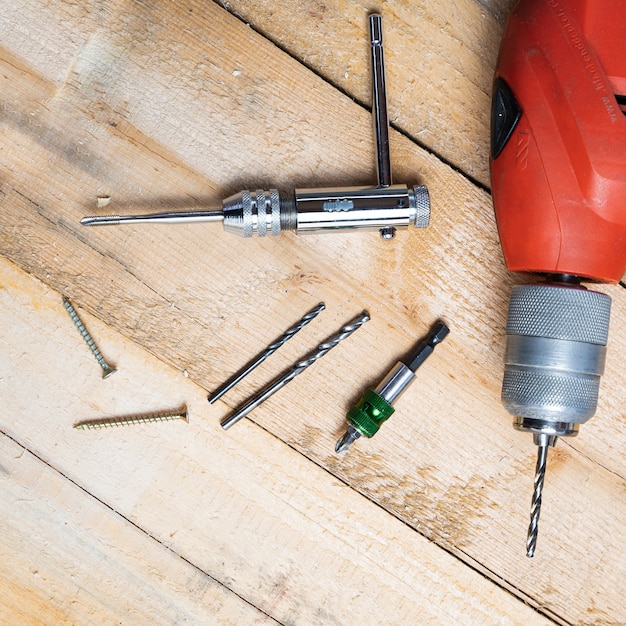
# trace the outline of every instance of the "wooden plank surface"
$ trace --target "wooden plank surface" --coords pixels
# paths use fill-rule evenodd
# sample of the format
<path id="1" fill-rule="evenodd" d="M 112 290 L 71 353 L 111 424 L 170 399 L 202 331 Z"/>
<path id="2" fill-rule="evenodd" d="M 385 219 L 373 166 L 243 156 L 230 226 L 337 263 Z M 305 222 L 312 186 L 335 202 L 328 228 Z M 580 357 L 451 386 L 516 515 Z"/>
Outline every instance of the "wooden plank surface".
<path id="1" fill-rule="evenodd" d="M 85 229 L 77 221 L 95 210 L 95 197 L 110 195 L 112 212 L 204 207 L 242 188 L 361 184 L 374 181 L 373 144 L 367 101 L 366 15 L 370 5 L 326 2 L 312 29 L 310 2 L 301 14 L 287 2 L 272 11 L 254 3 L 227 3 L 259 31 L 216 4 L 187 1 L 178 3 L 0 3 L 2 118 L 0 149 L 0 254 L 56 291 L 69 296 L 106 325 L 95 324 L 119 367 L 140 346 L 172 370 L 143 355 L 128 372 L 130 389 L 109 390 L 74 329 L 61 329 L 58 305 L 37 306 L 17 294 L 36 287 L 5 288 L 4 346 L 2 400 L 8 407 L 1 428 L 13 445 L 27 449 L 34 473 L 42 459 L 54 475 L 81 486 L 71 497 L 86 507 L 103 506 L 129 523 L 128 540 L 139 546 L 138 531 L 169 547 L 168 533 L 180 538 L 173 551 L 202 573 L 223 597 L 224 616 L 206 619 L 218 623 L 255 609 L 282 623 L 355 623 L 375 614 L 390 623 L 409 623 L 411 614 L 439 623 L 528 623 L 548 617 L 559 623 L 624 623 L 626 429 L 623 416 L 625 294 L 617 288 L 600 288 L 614 297 L 611 340 L 598 415 L 574 440 L 560 442 L 550 461 L 537 558 L 529 562 L 523 550 L 535 454 L 530 438 L 514 431 L 499 401 L 506 305 L 513 278 L 504 270 L 489 195 L 473 179 L 486 185 L 488 89 L 506 5 L 470 3 L 384 3 L 391 103 L 398 129 L 391 137 L 396 182 L 428 184 L 434 212 L 429 230 L 403 233 L 386 243 L 369 233 L 240 241 L 214 225 Z M 397 413 L 373 440 L 359 441 L 345 458 L 335 456 L 333 443 L 345 426 L 344 414 L 366 386 L 375 382 L 439 318 L 446 319 L 453 331 L 397 405 Z M 200 406 L 192 436 L 174 424 L 122 435 L 71 432 L 67 419 L 46 422 L 46 408 L 62 406 L 64 397 L 92 416 L 154 407 L 162 384 L 145 387 L 154 368 L 164 371 L 175 400 Z M 366 307 L 373 320 L 230 432 L 222 434 L 217 421 L 235 404 Z M 328 310 L 223 401 L 211 407 L 196 384 L 209 391 L 321 299 Z M 472 103 L 471 132 L 455 132 L 453 99 L 425 100 L 415 112 L 415 98 L 405 97 L 397 76 L 419 80 L 419 85 L 444 85 Z M 368 557 L 368 533 L 356 563 L 351 521 L 354 504 L 362 507 L 357 531 L 389 525 L 389 537 Z M 61 368 L 42 376 L 32 338 L 69 348 Z M 203 524 L 207 493 L 215 488 L 226 511 L 211 537 Z M 380 582 L 389 600 L 378 604 L 372 588 L 342 587 L 357 572 Z M 78 518 L 74 528 L 91 546 L 102 540 L 114 556 L 117 548 Z M 289 523 L 271 509 L 300 498 L 307 500 Z M 286 538 L 284 555 L 266 546 L 275 525 Z M 144 563 L 132 563 L 134 577 L 163 558 L 155 545 Z M 318 562 L 313 546 L 321 535 L 335 537 Z M 415 71 L 418 51 L 442 60 Z M 431 570 L 448 584 L 429 596 Z M 382 563 L 399 533 L 403 537 L 390 565 Z M 214 460 L 224 473 L 214 478 L 208 450 L 225 455 Z M 214 537 L 222 548 L 209 556 L 202 547 Z M 112 588 L 92 602 L 107 605 L 116 595 Z M 18 333 L 20 309 L 35 310 Z M 402 579 L 385 588 L 388 573 L 399 571 Z M 15 470 L 15 494 L 28 485 Z M 320 43 L 319 31 L 338 38 L 330 45 Z"/>
<path id="2" fill-rule="evenodd" d="M 313 463 L 252 422 L 239 425 L 237 437 L 224 437 L 203 389 L 88 315 L 85 320 L 120 369 L 104 382 L 66 314 L 59 295 L 3 260 L 0 264 L 0 301 L 3 311 L 1 362 L 27 366 L 28 371 L 2 368 L 4 410 L 0 450 L 2 481 L 3 555 L 0 595 L 6 621 L 140 624 L 205 623 L 227 624 L 275 623 L 330 624 L 429 623 L 456 622 L 460 616 L 474 623 L 545 624 L 544 618 Z M 112 412 L 121 414 L 178 407 L 186 401 L 191 423 L 173 422 L 95 431 L 73 431 L 73 423 Z"/>
<path id="3" fill-rule="evenodd" d="M 505 20 L 515 0 L 457 0 L 453 2 L 385 2 L 384 9 L 388 85 L 394 96 L 389 102 L 390 122 L 413 139 L 482 184 L 489 185 L 488 148 L 492 73 Z M 323 1 L 314 0 L 275 2 L 268 0 L 222 0 L 220 3 L 293 56 L 362 103 L 371 102 L 367 42 L 363 35 L 363 15 L 382 8 L 368 1 L 338 0 Z M 336 42 L 352 42 L 352 45 L 336 45 Z"/>

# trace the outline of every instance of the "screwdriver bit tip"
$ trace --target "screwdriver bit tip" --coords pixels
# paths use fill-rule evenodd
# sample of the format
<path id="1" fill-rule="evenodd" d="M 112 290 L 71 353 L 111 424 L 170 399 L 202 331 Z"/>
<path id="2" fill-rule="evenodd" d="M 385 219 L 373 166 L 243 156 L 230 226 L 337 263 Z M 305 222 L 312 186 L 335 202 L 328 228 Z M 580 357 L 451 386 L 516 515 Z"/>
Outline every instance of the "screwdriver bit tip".
<path id="1" fill-rule="evenodd" d="M 350 425 L 344 434 L 338 440 L 335 447 L 335 451 L 340 454 L 346 452 L 361 435 L 362 433 L 357 429 L 351 425 Z"/>

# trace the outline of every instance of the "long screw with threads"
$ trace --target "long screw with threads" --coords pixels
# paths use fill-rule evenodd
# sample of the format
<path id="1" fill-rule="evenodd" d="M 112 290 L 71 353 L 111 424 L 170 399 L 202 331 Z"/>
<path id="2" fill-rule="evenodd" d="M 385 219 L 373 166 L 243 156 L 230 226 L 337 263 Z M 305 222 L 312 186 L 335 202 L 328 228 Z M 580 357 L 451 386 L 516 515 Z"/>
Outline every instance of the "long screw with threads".
<path id="1" fill-rule="evenodd" d="M 225 430 L 232 426 L 276 392 L 287 384 L 303 371 L 325 355 L 335 346 L 354 332 L 370 319 L 369 313 L 365 311 L 347 324 L 337 333 L 318 346 L 316 350 L 310 353 L 303 359 L 299 361 L 288 371 L 277 378 L 221 422 L 221 426 Z"/>
<path id="2" fill-rule="evenodd" d="M 538 533 L 538 525 L 542 502 L 542 494 L 546 473 L 548 451 L 549 447 L 553 447 L 558 437 L 550 435 L 543 434 L 541 435 L 535 435 L 535 442 L 538 447 L 538 451 L 533 493 L 530 516 L 530 521 L 526 543 L 527 557 L 532 558 L 535 552 Z"/>
<path id="3" fill-rule="evenodd" d="M 208 401 L 212 404 L 215 402 L 270 356 L 290 339 L 321 312 L 325 309 L 324 303 L 319 303 L 316 307 L 303 316 L 297 323 L 288 329 L 277 339 L 238 372 L 221 385 L 210 396 Z"/>
<path id="4" fill-rule="evenodd" d="M 188 413 L 186 407 L 180 411 L 170 412 L 162 412 L 158 413 L 112 418 L 107 418 L 89 421 L 80 422 L 74 425 L 74 429 L 86 430 L 139 424 L 175 420 L 183 420 L 188 422 Z"/>
<path id="5" fill-rule="evenodd" d="M 115 367 L 113 367 L 107 363 L 95 343 L 91 335 L 86 328 L 72 304 L 65 296 L 61 299 L 67 311 L 75 325 L 78 329 L 90 350 L 98 362 L 103 371 L 103 378 L 106 378 L 117 371 Z"/>

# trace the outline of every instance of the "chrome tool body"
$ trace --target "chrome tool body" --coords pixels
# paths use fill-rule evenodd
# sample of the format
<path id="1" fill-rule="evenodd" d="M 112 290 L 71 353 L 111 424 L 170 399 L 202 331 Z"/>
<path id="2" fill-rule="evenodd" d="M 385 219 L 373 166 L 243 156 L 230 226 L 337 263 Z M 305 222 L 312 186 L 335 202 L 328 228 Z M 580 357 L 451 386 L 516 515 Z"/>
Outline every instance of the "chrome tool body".
<path id="1" fill-rule="evenodd" d="M 245 190 L 223 200 L 221 209 L 193 212 L 175 212 L 140 215 L 94 216 L 86 217 L 80 222 L 86 226 L 147 223 L 223 222 L 224 231 L 244 237 L 277 235 L 286 230 L 294 231 L 298 234 L 349 231 L 356 229 L 378 230 L 384 239 L 393 239 L 397 229 L 413 226 L 420 228 L 427 227 L 430 219 L 430 202 L 427 188 L 422 185 L 393 184 L 389 148 L 389 135 L 381 15 L 370 15 L 370 22 L 373 92 L 373 114 L 376 137 L 378 186 L 297 189 L 291 193 L 280 192 L 276 189 L 251 191 Z"/>

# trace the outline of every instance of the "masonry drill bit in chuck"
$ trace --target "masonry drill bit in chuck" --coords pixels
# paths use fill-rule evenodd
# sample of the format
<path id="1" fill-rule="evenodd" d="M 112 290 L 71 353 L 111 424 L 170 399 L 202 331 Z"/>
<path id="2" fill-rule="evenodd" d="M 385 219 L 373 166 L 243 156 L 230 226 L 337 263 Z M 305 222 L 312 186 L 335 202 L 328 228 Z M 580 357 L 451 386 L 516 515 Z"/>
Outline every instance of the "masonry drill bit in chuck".
<path id="1" fill-rule="evenodd" d="M 380 383 L 376 388 L 367 390 L 359 401 L 347 414 L 348 427 L 345 433 L 337 442 L 335 449 L 338 453 L 346 452 L 357 439 L 363 435 L 369 438 L 373 437 L 379 429 L 383 422 L 391 416 L 395 410 L 392 405 L 395 401 L 414 379 L 416 371 L 434 350 L 435 346 L 442 342 L 449 333 L 449 328 L 439 321 L 432 329 L 426 340 L 419 343 L 405 362 L 399 361 Z"/>
<path id="2" fill-rule="evenodd" d="M 273 381 L 221 422 L 222 429 L 226 430 L 232 426 L 301 373 L 307 368 L 324 356 L 333 348 L 357 330 L 370 319 L 369 313 L 365 311 L 346 325 L 337 333 L 318 346 L 317 349 L 298 362 L 288 371 Z"/>
<path id="3" fill-rule="evenodd" d="M 90 216 L 80 221 L 85 226 L 145 223 L 223 222 L 224 231 L 246 237 L 277 235 L 287 229 L 298 233 L 333 232 L 361 229 L 378 230 L 384 239 L 392 239 L 397 229 L 413 226 L 423 228 L 428 226 L 430 217 L 430 202 L 427 188 L 422 185 L 393 184 L 389 148 L 389 129 L 386 96 L 381 15 L 371 15 L 370 20 L 373 96 L 373 114 L 377 148 L 378 186 L 298 189 L 288 194 L 275 189 L 250 191 L 244 190 L 223 200 L 221 209 L 198 211 L 156 213 L 144 215 Z"/>

